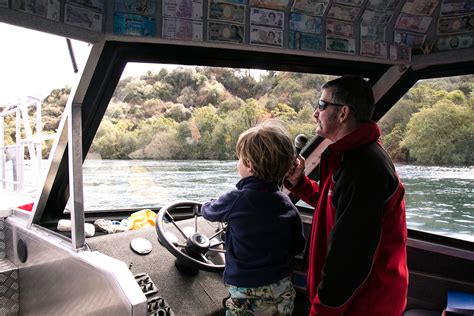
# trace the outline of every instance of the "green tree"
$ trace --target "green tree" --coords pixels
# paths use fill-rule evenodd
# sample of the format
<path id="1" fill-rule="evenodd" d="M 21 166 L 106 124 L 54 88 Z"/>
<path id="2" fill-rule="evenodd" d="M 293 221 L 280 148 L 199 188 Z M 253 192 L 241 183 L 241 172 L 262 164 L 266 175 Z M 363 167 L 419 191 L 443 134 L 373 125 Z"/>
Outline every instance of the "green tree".
<path id="1" fill-rule="evenodd" d="M 146 81 L 138 78 L 134 78 L 128 83 L 125 86 L 121 92 L 117 94 L 118 98 L 124 102 L 130 103 L 136 105 L 141 104 L 148 98 L 149 98 L 154 91 L 153 86 L 148 85 Z"/>
<path id="2" fill-rule="evenodd" d="M 155 134 L 162 132 L 166 132 L 177 129 L 178 123 L 172 119 L 161 116 L 159 117 L 154 117 L 143 121 L 139 123 L 136 127 L 134 131 L 136 137 L 138 141 L 139 147 L 149 143 L 153 138 Z"/>
<path id="3" fill-rule="evenodd" d="M 154 135 L 152 141 L 144 147 L 143 152 L 143 158 L 148 159 L 162 160 L 173 159 L 179 159 L 178 154 L 179 148 L 179 144 L 177 140 L 177 130 L 165 130 L 159 132 Z"/>
<path id="4" fill-rule="evenodd" d="M 188 120 L 191 116 L 191 112 L 190 110 L 185 108 L 182 104 L 174 104 L 166 111 L 165 116 L 166 117 L 172 119 L 177 122 L 182 122 Z"/>
<path id="5" fill-rule="evenodd" d="M 456 106 L 452 101 L 446 100 L 442 100 L 437 103 L 431 108 L 427 108 L 413 115 L 407 127 L 406 134 L 401 145 L 409 150 L 409 154 L 417 163 L 430 164 L 470 164 L 474 163 L 471 152 L 474 147 L 474 113 L 470 107 Z"/>
<path id="6" fill-rule="evenodd" d="M 413 114 L 419 111 L 417 104 L 413 101 L 405 98 L 396 103 L 383 117 L 379 122 L 380 127 L 383 135 L 389 134 L 398 124 L 399 126 L 398 128 L 406 129 L 405 128 Z"/>
<path id="7" fill-rule="evenodd" d="M 128 109 L 128 104 L 119 101 L 114 99 L 108 106 L 105 115 L 110 121 L 114 123 L 114 124 L 119 122 L 121 120 L 126 118 L 126 113 Z"/>
<path id="8" fill-rule="evenodd" d="M 299 134 L 304 134 L 308 139 L 312 139 L 316 135 L 315 130 L 316 132 L 316 124 L 313 117 L 314 109 L 311 105 L 305 105 L 298 113 L 295 120 L 291 122 L 288 127 L 289 132 L 292 139 L 293 139 Z"/>
<path id="9" fill-rule="evenodd" d="M 178 96 L 185 87 L 189 87 L 196 88 L 196 83 L 193 69 L 180 68 L 176 68 L 171 71 L 164 79 L 165 83 L 169 84 L 174 89 L 172 94 L 174 99 Z"/>
<path id="10" fill-rule="evenodd" d="M 417 83 L 416 82 L 415 86 L 410 89 L 404 97 L 404 98 L 412 101 L 416 105 L 418 109 L 420 109 L 432 106 L 435 103 L 443 98 L 447 96 L 447 91 L 442 90 L 435 86 L 432 82 L 421 81 Z"/>
<path id="11" fill-rule="evenodd" d="M 103 159 L 127 159 L 129 153 L 135 150 L 135 144 L 136 142 L 133 134 L 128 131 L 131 125 L 129 121 L 122 121 L 114 125 L 109 119 L 103 119 L 91 148 L 91 152 L 100 154 Z"/>
<path id="12" fill-rule="evenodd" d="M 407 148 L 403 147 L 400 145 L 404 138 L 406 126 L 403 123 L 396 124 L 391 131 L 386 135 L 382 136 L 382 141 L 386 150 L 394 161 L 398 161 L 403 162 L 407 161 L 408 157 L 408 152 Z"/>
<path id="13" fill-rule="evenodd" d="M 233 110 L 237 110 L 245 103 L 239 98 L 232 98 L 230 99 L 224 100 L 224 101 L 220 103 L 220 105 L 218 109 L 218 114 L 222 115 L 227 113 Z"/>
<path id="14" fill-rule="evenodd" d="M 201 156 L 199 144 L 199 133 L 194 123 L 190 120 L 179 123 L 177 129 L 177 133 L 176 137 L 178 146 L 175 159 L 185 160 L 190 159 L 197 159 Z"/>
<path id="15" fill-rule="evenodd" d="M 264 119 L 270 116 L 263 106 L 257 100 L 253 99 L 248 99 L 245 104 L 238 110 L 236 120 L 241 127 L 245 130 L 254 126 L 260 122 Z"/>
<path id="16" fill-rule="evenodd" d="M 153 86 L 154 91 L 155 90 L 156 97 L 165 102 L 170 101 L 174 101 L 175 98 L 174 93 L 174 89 L 172 85 L 168 83 L 162 81 L 158 81 L 160 82 L 156 82 Z"/>
<path id="17" fill-rule="evenodd" d="M 236 125 L 236 121 L 230 116 L 226 116 L 218 122 L 212 134 L 212 139 L 211 139 L 213 151 L 211 153 L 211 159 L 231 159 L 235 158 L 235 146 L 241 129 Z"/>
<path id="18" fill-rule="evenodd" d="M 59 126 L 59 123 L 64 112 L 65 106 L 69 97 L 71 91 L 70 87 L 67 86 L 61 89 L 56 89 L 52 90 L 50 94 L 43 100 L 42 109 L 42 114 L 43 130 L 49 132 L 55 132 Z"/>
<path id="19" fill-rule="evenodd" d="M 160 99 L 155 97 L 155 98 L 148 99 L 144 102 L 142 106 L 143 108 L 144 118 L 149 118 L 165 113 L 168 109 L 167 104 Z"/>
<path id="20" fill-rule="evenodd" d="M 193 113 L 193 120 L 198 128 L 201 135 L 210 135 L 220 118 L 217 114 L 217 110 L 214 106 L 210 105 L 205 107 L 197 108 Z"/>
<path id="21" fill-rule="evenodd" d="M 282 103 L 280 103 L 271 111 L 272 117 L 279 119 L 285 122 L 290 122 L 290 121 L 295 119 L 297 115 L 297 112 L 291 107 L 286 104 Z"/>
<path id="22" fill-rule="evenodd" d="M 449 100 L 458 105 L 467 105 L 467 99 L 464 93 L 460 90 L 455 90 L 450 92 L 449 92 L 446 97 Z"/>

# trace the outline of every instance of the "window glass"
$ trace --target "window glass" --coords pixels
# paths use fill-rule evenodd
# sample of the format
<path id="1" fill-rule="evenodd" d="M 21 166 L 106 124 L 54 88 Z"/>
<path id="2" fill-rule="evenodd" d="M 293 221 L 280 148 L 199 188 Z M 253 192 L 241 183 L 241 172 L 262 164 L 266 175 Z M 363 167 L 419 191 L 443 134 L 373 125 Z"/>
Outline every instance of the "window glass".
<path id="1" fill-rule="evenodd" d="M 6 24 L 0 22 L 0 34 L 2 34 L 2 46 L 0 54 L 0 114 L 0 133 L 2 133 L 0 141 L 0 175 L 1 183 L 0 190 L 20 192 L 22 196 L 35 198 L 41 188 L 42 180 L 47 168 L 47 160 L 71 89 L 79 79 L 91 48 L 87 43 L 72 40 L 71 42 L 78 70 L 75 74 L 66 38 Z"/>
<path id="2" fill-rule="evenodd" d="M 236 171 L 235 143 L 239 133 L 263 119 L 273 117 L 286 123 L 292 138 L 301 133 L 314 137 L 313 102 L 319 98 L 320 88 L 330 77 L 319 75 L 220 68 L 130 64 L 126 68 L 107 110 L 84 166 L 85 196 L 86 210 L 123 209 L 132 210 L 145 207 L 159 207 L 178 200 L 191 200 L 203 202 L 233 188 L 239 178 Z M 406 188 L 407 222 L 409 228 L 472 241 L 474 234 L 473 200 L 474 174 L 472 147 L 473 125 L 473 76 L 419 81 L 380 122 L 385 147 L 395 161 L 397 169 Z"/>
<path id="3" fill-rule="evenodd" d="M 474 142 L 474 75 L 420 81 L 408 91 L 404 97 L 389 111 L 380 122 L 385 147 L 391 155 L 406 189 L 407 222 L 409 228 L 470 241 L 474 241 L 474 154 L 472 149 Z"/>
<path id="4" fill-rule="evenodd" d="M 126 68 L 109 104 L 84 165 L 85 204 L 86 210 L 105 209 L 123 209 L 132 210 L 145 207 L 159 207 L 178 200 L 190 200 L 201 202 L 217 197 L 222 193 L 233 188 L 239 179 L 236 168 L 235 144 L 240 133 L 267 118 L 275 118 L 285 123 L 292 139 L 299 134 L 304 134 L 309 138 L 314 137 L 313 104 L 318 100 L 321 86 L 328 80 L 328 76 L 240 69 L 140 64 L 129 63 Z"/>

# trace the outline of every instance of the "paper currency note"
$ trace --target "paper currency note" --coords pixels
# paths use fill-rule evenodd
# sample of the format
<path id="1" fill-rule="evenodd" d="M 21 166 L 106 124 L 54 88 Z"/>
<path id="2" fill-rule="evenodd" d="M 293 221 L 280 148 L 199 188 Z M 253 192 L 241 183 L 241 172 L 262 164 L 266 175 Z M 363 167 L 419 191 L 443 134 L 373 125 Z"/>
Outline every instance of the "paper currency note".
<path id="1" fill-rule="evenodd" d="M 372 9 L 386 11 L 390 11 L 394 10 L 397 5 L 399 1 L 397 0 L 368 0 L 367 7 Z"/>
<path id="2" fill-rule="evenodd" d="M 356 18 L 359 13 L 360 9 L 361 8 L 355 7 L 343 6 L 341 5 L 333 4 L 330 9 L 327 16 L 329 18 L 333 18 L 341 20 L 350 21 L 355 21 Z"/>
<path id="3" fill-rule="evenodd" d="M 208 22 L 208 41 L 226 42 L 237 43 L 244 43 L 244 34 L 245 34 L 243 25 L 223 23 L 217 22 Z"/>
<path id="4" fill-rule="evenodd" d="M 410 33 L 396 30 L 394 33 L 394 43 L 401 45 L 410 47 L 415 48 L 420 48 L 423 44 L 425 40 L 426 36 L 426 35 L 422 34 Z"/>
<path id="5" fill-rule="evenodd" d="M 327 38 L 326 36 L 326 50 L 329 51 L 342 53 L 351 54 L 355 54 L 355 41 L 354 39 L 344 38 L 332 37 L 328 36 Z"/>
<path id="6" fill-rule="evenodd" d="M 455 35 L 447 37 L 441 37 L 437 39 L 437 43 L 436 46 L 439 52 L 440 51 L 453 50 L 457 49 L 470 48 L 474 48 L 474 33 L 470 34 L 463 34 Z"/>
<path id="7" fill-rule="evenodd" d="M 456 16 L 452 17 L 439 18 L 438 23 L 438 34 L 448 34 L 463 33 L 470 32 L 474 31 L 474 14 L 469 15 Z"/>
<path id="8" fill-rule="evenodd" d="M 441 10 L 441 16 L 452 15 L 457 15 L 469 13 L 474 9 L 474 2 L 471 0 L 444 0 L 442 1 Z"/>
<path id="9" fill-rule="evenodd" d="M 317 35 L 308 33 L 304 33 L 299 31 L 293 31 L 289 30 L 289 48 L 298 50 L 317 51 L 321 51 L 323 48 L 323 38 L 321 35 Z"/>
<path id="10" fill-rule="evenodd" d="M 391 12 L 378 11 L 374 10 L 366 9 L 363 14 L 362 17 L 362 23 L 365 24 L 386 24 L 389 22 L 391 18 L 393 13 Z"/>
<path id="11" fill-rule="evenodd" d="M 438 4 L 438 0 L 407 0 L 404 5 L 401 11 L 408 14 L 417 15 L 431 16 L 434 10 L 437 6 Z"/>
<path id="12" fill-rule="evenodd" d="M 84 8 L 66 4 L 65 9 L 64 23 L 84 28 L 98 32 L 102 32 L 102 14 L 95 11 L 89 10 Z"/>
<path id="13" fill-rule="evenodd" d="M 322 19 L 319 17 L 315 17 L 306 15 L 299 13 L 291 12 L 289 18 L 289 29 L 291 30 L 303 32 L 305 33 L 320 34 L 322 33 Z"/>
<path id="14" fill-rule="evenodd" d="M 360 27 L 360 34 L 361 38 L 368 40 L 371 40 L 377 42 L 385 42 L 385 33 L 386 25 L 384 24 L 362 24 Z"/>
<path id="15" fill-rule="evenodd" d="M 149 15 L 154 15 L 156 11 L 156 1 L 150 0 L 115 0 L 115 11 L 135 13 Z"/>
<path id="16" fill-rule="evenodd" d="M 114 33 L 121 34 L 152 37 L 156 35 L 156 26 L 154 17 L 134 14 L 128 13 L 115 12 L 114 17 Z"/>
<path id="17" fill-rule="evenodd" d="M 102 13 L 104 9 L 104 5 L 103 1 L 99 0 L 67 0 L 66 3 L 70 3 L 81 6 L 89 8 L 97 11 L 101 13 Z"/>
<path id="18" fill-rule="evenodd" d="M 202 41 L 203 28 L 203 24 L 201 21 L 197 21 L 184 19 L 168 18 L 163 19 L 163 38 L 168 38 L 181 40 L 192 41 Z"/>
<path id="19" fill-rule="evenodd" d="M 363 0 L 335 0 L 334 2 L 339 4 L 353 6 L 361 6 Z"/>
<path id="20" fill-rule="evenodd" d="M 326 33 L 329 35 L 334 35 L 346 37 L 353 37 L 354 30 L 353 29 L 353 23 L 337 20 L 327 19 L 326 22 Z"/>
<path id="21" fill-rule="evenodd" d="M 401 13 L 398 18 L 395 24 L 395 28 L 410 31 L 422 33 L 426 33 L 432 21 L 432 17 L 415 15 L 410 15 L 403 13 Z"/>
<path id="22" fill-rule="evenodd" d="M 278 29 L 274 29 L 261 27 L 256 27 L 252 26 L 250 29 L 250 45 L 260 45 L 267 46 L 283 48 L 283 31 Z"/>
<path id="23" fill-rule="evenodd" d="M 12 0 L 12 8 L 21 11 L 36 15 L 41 16 L 54 21 L 59 21 L 60 13 L 60 0 Z"/>
<path id="24" fill-rule="evenodd" d="M 8 7 L 8 0 L 0 0 L 0 7 Z"/>
<path id="25" fill-rule="evenodd" d="M 329 0 L 295 0 L 292 7 L 292 11 L 298 11 L 296 12 L 306 13 L 313 16 L 323 16 L 329 3 Z"/>
<path id="26" fill-rule="evenodd" d="M 250 6 L 277 10 L 286 10 L 288 6 L 289 2 L 289 0 L 250 0 L 249 3 Z"/>
<path id="27" fill-rule="evenodd" d="M 202 19 L 202 0 L 163 0 L 163 15 L 166 17 L 174 17 L 192 19 Z"/>
<path id="28" fill-rule="evenodd" d="M 258 8 L 251 8 L 250 15 L 250 25 L 257 25 L 277 28 L 284 29 L 284 13 L 280 11 L 271 10 Z"/>
<path id="29" fill-rule="evenodd" d="M 411 60 L 411 48 L 407 47 L 398 46 L 392 45 L 390 45 L 390 60 L 394 60 L 406 62 L 410 62 Z"/>
<path id="30" fill-rule="evenodd" d="M 387 58 L 387 44 L 384 42 L 378 42 L 367 40 L 361 40 L 360 55 L 365 56 L 367 56 L 379 58 Z"/>
<path id="31" fill-rule="evenodd" d="M 246 6 L 237 4 L 230 3 L 218 0 L 210 0 L 209 3 L 208 19 L 213 20 L 219 20 L 229 22 L 244 24 L 245 22 L 245 10 Z"/>

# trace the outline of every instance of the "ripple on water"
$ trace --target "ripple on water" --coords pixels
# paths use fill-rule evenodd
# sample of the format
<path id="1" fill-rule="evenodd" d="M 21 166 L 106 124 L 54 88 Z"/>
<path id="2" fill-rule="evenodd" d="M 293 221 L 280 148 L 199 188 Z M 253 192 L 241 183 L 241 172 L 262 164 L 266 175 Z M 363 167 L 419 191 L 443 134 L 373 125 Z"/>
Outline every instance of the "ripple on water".
<path id="1" fill-rule="evenodd" d="M 202 202 L 217 197 L 227 191 L 234 189 L 239 179 L 236 169 L 236 161 L 169 161 L 135 160 L 120 161 L 114 160 L 86 160 L 84 167 L 85 198 L 89 209 L 106 209 L 145 206 L 160 206 L 183 199 L 189 199 Z M 458 236 L 464 239 L 474 236 L 474 166 L 464 167 L 431 167 L 408 165 L 395 165 L 406 188 L 407 225 L 411 228 L 445 235 Z"/>

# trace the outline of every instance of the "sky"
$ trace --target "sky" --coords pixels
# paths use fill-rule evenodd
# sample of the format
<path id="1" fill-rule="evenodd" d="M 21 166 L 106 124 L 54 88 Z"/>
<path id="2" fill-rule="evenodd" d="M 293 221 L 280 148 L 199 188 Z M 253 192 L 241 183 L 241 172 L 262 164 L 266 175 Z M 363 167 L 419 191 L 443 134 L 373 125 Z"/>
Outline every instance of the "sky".
<path id="1" fill-rule="evenodd" d="M 76 85 L 90 53 L 92 46 L 84 42 L 72 40 L 72 45 L 77 66 L 79 70 L 77 74 L 74 72 L 71 59 L 68 50 L 66 39 L 62 37 L 14 26 L 8 24 L 0 23 L 0 40 L 2 47 L 0 51 L 0 106 L 14 103 L 29 96 L 44 98 L 54 89 L 68 86 L 72 87 Z M 122 77 L 144 74 L 147 70 L 160 70 L 164 65 L 135 64 L 127 66 Z"/>
<path id="2" fill-rule="evenodd" d="M 24 28 L 13 26 L 8 24 L 0 23 L 0 40 L 2 44 L 0 50 L 0 106 L 17 103 L 19 99 L 24 99 L 30 96 L 45 98 L 54 89 L 67 86 L 74 87 L 80 78 L 80 74 L 86 63 L 92 46 L 83 42 L 72 40 L 73 49 L 79 72 L 75 75 L 65 38 Z M 143 74 L 148 70 L 157 71 L 164 65 L 136 64 L 128 64 L 121 78 Z M 254 71 L 253 75 L 259 75 L 259 71 Z M 170 69 L 174 66 L 166 66 Z"/>
<path id="3" fill-rule="evenodd" d="M 0 51 L 0 105 L 10 104 L 28 96 L 46 97 L 53 88 L 61 88 L 67 85 L 72 86 L 79 80 L 79 72 L 75 75 L 69 54 L 66 39 L 61 37 L 35 31 L 6 24 L 0 22 L 0 40 L 2 44 Z M 78 68 L 82 70 L 92 47 L 85 42 L 72 41 L 73 48 Z"/>

